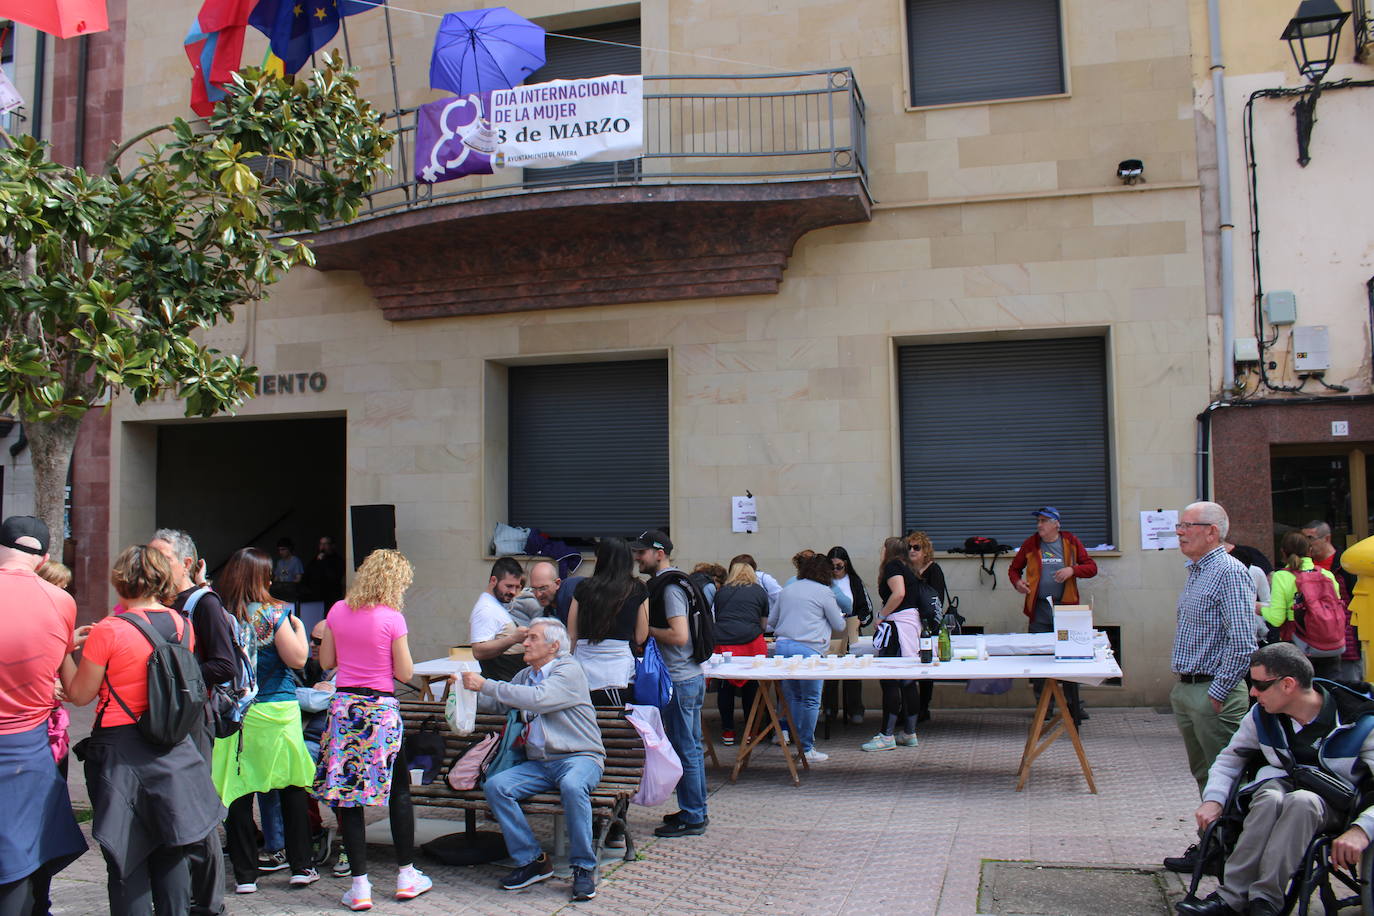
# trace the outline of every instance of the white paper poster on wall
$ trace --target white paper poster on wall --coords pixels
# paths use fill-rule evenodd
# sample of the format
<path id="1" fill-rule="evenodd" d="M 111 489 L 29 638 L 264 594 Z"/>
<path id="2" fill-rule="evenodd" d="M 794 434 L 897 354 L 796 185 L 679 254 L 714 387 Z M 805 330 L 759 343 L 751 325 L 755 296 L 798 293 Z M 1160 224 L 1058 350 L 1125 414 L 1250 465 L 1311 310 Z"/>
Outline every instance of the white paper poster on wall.
<path id="1" fill-rule="evenodd" d="M 1177 510 L 1141 511 L 1141 546 L 1143 550 L 1177 549 L 1179 545 L 1176 528 L 1178 517 Z"/>
<path id="2" fill-rule="evenodd" d="M 756 533 L 758 529 L 758 520 L 755 497 L 749 496 L 735 496 L 731 498 L 732 533 Z"/>

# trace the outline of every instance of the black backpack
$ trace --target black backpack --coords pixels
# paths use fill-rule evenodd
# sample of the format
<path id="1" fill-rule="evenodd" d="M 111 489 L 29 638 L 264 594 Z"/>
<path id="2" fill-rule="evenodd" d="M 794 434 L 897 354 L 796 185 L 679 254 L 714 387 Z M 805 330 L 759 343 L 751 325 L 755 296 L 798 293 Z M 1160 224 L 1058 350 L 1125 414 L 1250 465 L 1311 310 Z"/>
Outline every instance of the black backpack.
<path id="1" fill-rule="evenodd" d="M 714 615 L 701 587 L 687 574 L 680 570 L 672 569 L 654 576 L 648 583 L 651 618 L 659 617 L 666 626 L 666 609 L 664 605 L 664 594 L 668 585 L 682 585 L 688 596 L 687 624 L 691 643 L 691 655 L 693 662 L 700 664 L 710 658 L 714 651 L 715 641 Z"/>
<path id="2" fill-rule="evenodd" d="M 116 617 L 135 627 L 153 647 L 147 661 L 148 709 L 136 719 L 140 734 L 151 744 L 162 747 L 173 747 L 204 721 L 207 690 L 198 661 L 188 646 L 190 625 L 188 620 L 179 637 L 170 612 L 149 612 L 147 622 L 136 614 L 125 612 Z M 110 695 L 132 720 L 135 716 L 110 684 Z"/>

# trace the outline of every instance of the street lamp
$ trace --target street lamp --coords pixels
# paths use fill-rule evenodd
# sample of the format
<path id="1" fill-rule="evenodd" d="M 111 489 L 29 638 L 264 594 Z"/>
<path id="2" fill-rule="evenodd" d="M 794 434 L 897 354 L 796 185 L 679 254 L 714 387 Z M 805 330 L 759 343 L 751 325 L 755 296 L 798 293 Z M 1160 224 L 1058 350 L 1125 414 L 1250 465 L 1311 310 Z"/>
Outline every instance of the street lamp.
<path id="1" fill-rule="evenodd" d="M 1288 44 L 1299 73 L 1313 84 L 1319 83 L 1336 60 L 1340 32 L 1350 13 L 1340 9 L 1334 0 L 1302 0 L 1297 11 L 1285 28 L 1281 36 Z"/>
<path id="2" fill-rule="evenodd" d="M 1309 148 L 1312 129 L 1315 122 L 1315 111 L 1321 88 L 1321 81 L 1336 60 L 1340 32 L 1350 13 L 1340 9 L 1335 0 L 1302 0 L 1295 15 L 1290 19 L 1281 36 L 1288 44 L 1299 73 L 1309 82 L 1311 88 L 1294 104 L 1294 112 L 1297 126 L 1298 162 L 1304 168 L 1310 161 Z"/>

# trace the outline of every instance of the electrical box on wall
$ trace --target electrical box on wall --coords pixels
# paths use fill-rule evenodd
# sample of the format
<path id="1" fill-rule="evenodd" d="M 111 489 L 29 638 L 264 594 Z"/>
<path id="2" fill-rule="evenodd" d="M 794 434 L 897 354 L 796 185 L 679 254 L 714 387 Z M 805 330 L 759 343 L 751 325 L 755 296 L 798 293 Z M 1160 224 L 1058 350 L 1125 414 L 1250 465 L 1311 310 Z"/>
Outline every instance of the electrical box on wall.
<path id="1" fill-rule="evenodd" d="M 1268 292 L 1263 295 L 1263 304 L 1267 319 L 1271 325 L 1293 325 L 1296 321 L 1296 297 L 1292 291 L 1281 290 Z"/>
<path id="2" fill-rule="evenodd" d="M 1294 369 L 1300 373 L 1319 373 L 1330 368 L 1330 346 L 1327 326 L 1294 326 L 1292 330 Z"/>
<path id="3" fill-rule="evenodd" d="M 1259 361 L 1260 357 L 1258 339 L 1253 337 L 1237 338 L 1234 344 L 1234 362 L 1239 363 L 1254 363 Z"/>

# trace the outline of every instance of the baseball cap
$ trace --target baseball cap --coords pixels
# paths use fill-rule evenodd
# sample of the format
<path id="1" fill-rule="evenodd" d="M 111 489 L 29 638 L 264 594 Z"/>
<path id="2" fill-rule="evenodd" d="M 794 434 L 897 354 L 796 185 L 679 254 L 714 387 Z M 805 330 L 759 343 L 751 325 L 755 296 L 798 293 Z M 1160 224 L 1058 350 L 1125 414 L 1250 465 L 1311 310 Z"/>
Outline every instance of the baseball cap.
<path id="1" fill-rule="evenodd" d="M 671 554 L 673 550 L 673 545 L 667 534 L 658 530 L 648 530 L 643 532 L 629 545 L 631 549 L 662 549 L 666 554 Z"/>
<path id="2" fill-rule="evenodd" d="M 1043 506 L 1032 512 L 1033 517 L 1043 517 L 1058 521 L 1062 518 L 1058 509 L 1052 506 Z"/>
<path id="3" fill-rule="evenodd" d="M 50 537 L 49 528 L 42 519 L 31 516 L 11 516 L 0 523 L 0 545 L 34 555 L 41 556 L 48 552 Z M 32 538 L 40 544 L 37 548 L 18 543 L 21 538 Z"/>

